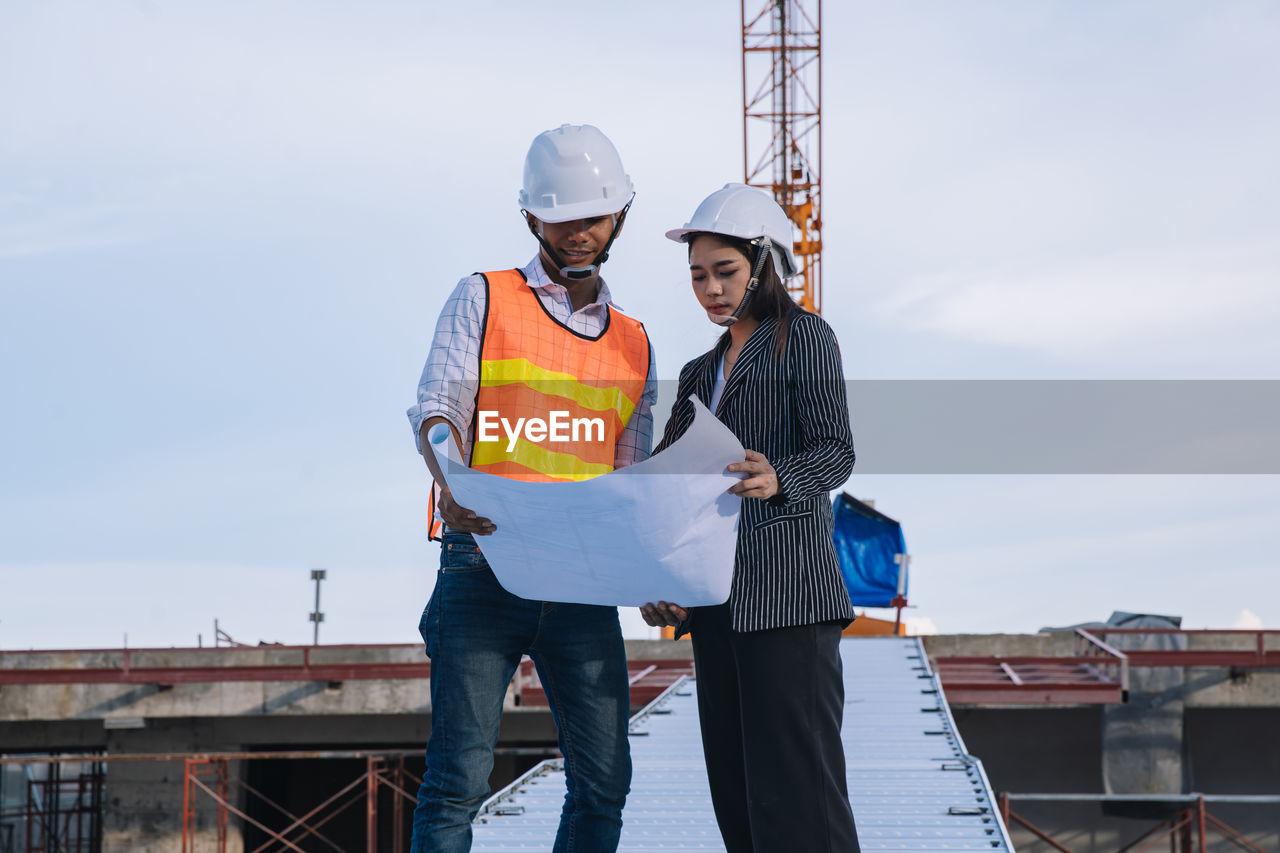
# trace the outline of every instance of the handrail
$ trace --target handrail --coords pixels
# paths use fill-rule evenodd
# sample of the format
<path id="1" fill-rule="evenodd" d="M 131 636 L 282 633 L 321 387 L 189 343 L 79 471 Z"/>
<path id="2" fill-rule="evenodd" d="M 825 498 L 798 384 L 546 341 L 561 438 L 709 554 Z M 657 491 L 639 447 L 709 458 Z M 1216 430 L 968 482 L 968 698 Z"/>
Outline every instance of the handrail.
<path id="1" fill-rule="evenodd" d="M 1092 645 L 1102 650 L 1110 655 L 1122 658 L 1127 657 L 1124 653 L 1099 639 L 1083 628 L 1077 628 L 1075 633 Z"/>
<path id="2" fill-rule="evenodd" d="M 1128 656 L 1124 653 L 1099 639 L 1083 628 L 1077 628 L 1075 632 L 1077 639 L 1077 647 L 1079 648 L 1082 641 L 1086 653 L 1092 648 L 1113 659 L 1109 664 L 1118 667 L 1120 676 L 1119 680 L 1123 697 L 1127 700 L 1129 688 L 1129 672 L 1130 662 Z"/>
<path id="3" fill-rule="evenodd" d="M 1195 666 L 1199 665 L 1252 666 L 1275 666 L 1280 655 L 1280 648 L 1267 649 L 1267 636 L 1280 636 L 1280 629 L 1196 629 L 1164 628 L 1124 628 L 1096 627 L 1089 630 L 1102 635 L 1140 636 L 1153 635 L 1157 636 L 1208 637 L 1222 636 L 1227 637 L 1253 638 L 1252 648 L 1197 649 L 1155 650 L 1135 649 L 1129 650 L 1130 664 L 1136 666 L 1153 666 L 1174 665 Z M 1077 634 L 1087 633 L 1082 629 L 1076 629 Z"/>

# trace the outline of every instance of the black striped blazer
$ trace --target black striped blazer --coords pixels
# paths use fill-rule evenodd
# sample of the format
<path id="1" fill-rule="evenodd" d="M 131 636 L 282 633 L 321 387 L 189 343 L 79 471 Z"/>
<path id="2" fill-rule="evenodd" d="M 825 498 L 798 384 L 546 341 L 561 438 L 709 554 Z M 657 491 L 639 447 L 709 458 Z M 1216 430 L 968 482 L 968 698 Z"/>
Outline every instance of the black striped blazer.
<path id="1" fill-rule="evenodd" d="M 780 493 L 767 501 L 744 497 L 739 522 L 734 576 L 729 601 L 734 630 L 751 631 L 837 620 L 852 621 L 854 614 L 833 546 L 833 509 L 828 493 L 848 480 L 854 461 L 850 419 L 838 345 L 832 328 L 816 314 L 796 312 L 792 317 L 787 346 L 781 358 L 774 353 L 777 319 L 768 318 L 749 336 L 727 381 L 716 413 L 746 448 L 765 454 L 777 472 Z M 677 400 L 655 453 L 663 450 L 687 431 L 694 417 L 691 394 L 709 406 L 719 359 L 729 345 L 722 339 L 714 349 L 687 363 L 681 370 Z"/>

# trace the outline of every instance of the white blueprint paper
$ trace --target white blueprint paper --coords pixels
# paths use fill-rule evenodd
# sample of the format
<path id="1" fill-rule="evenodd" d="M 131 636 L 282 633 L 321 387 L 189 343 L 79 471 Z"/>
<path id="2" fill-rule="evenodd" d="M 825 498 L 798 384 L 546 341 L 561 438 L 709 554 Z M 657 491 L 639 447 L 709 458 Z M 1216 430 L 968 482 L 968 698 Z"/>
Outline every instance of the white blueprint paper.
<path id="1" fill-rule="evenodd" d="M 656 457 L 579 483 L 542 483 L 519 481 L 463 467 L 447 426 L 437 424 L 429 433 L 429 444 L 437 456 L 456 502 L 496 524 L 494 534 L 475 538 L 502 587 L 526 599 L 631 607 L 661 600 L 688 606 L 716 605 L 728 600 L 733 570 L 741 498 L 725 492 L 740 476 L 724 471 L 727 465 L 745 459 L 744 449 L 732 433 L 694 397 L 695 418 L 687 433 Z"/>

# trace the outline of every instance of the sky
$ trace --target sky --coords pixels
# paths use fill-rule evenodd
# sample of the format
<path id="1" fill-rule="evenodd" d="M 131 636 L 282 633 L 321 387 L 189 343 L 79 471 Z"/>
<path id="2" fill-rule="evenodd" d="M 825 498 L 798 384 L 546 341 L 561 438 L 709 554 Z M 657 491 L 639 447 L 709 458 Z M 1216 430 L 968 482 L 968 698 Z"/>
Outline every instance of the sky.
<path id="1" fill-rule="evenodd" d="M 536 251 L 515 204 L 524 153 L 536 133 L 563 123 L 594 123 L 616 142 L 638 194 L 604 274 L 619 304 L 648 327 L 665 380 L 717 336 L 690 294 L 684 252 L 661 234 L 684 223 L 705 194 L 743 176 L 739 3 L 265 2 L 192 4 L 154 0 L 9 0 L 0 12 L 0 650 L 211 644 L 214 620 L 239 642 L 311 642 L 312 568 L 324 567 L 322 642 L 412 642 L 433 583 L 439 547 L 425 540 L 426 475 L 406 419 L 441 304 L 459 278 L 475 270 L 522 266 Z M 1099 5 L 1057 0 L 857 2 L 823 8 L 824 317 L 836 329 L 849 379 L 1280 379 L 1280 6 L 1261 0 L 1123 0 Z M 1180 615 L 1186 627 L 1280 627 L 1280 478 L 1276 475 L 858 474 L 843 488 L 902 522 L 912 559 L 909 618 L 916 631 L 1013 633 L 1106 618 L 1114 609 Z M 628 636 L 649 636 L 633 610 L 622 615 Z"/>

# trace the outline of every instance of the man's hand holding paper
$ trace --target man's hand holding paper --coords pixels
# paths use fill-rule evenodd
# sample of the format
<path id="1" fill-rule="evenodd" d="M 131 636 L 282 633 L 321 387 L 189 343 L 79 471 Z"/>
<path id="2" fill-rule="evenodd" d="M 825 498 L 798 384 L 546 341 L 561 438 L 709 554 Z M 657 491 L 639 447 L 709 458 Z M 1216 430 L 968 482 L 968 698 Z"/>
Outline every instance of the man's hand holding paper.
<path id="1" fill-rule="evenodd" d="M 476 471 L 463 466 L 445 425 L 433 426 L 427 438 L 457 502 L 494 522 L 497 530 L 479 544 L 502 587 L 526 599 L 637 607 L 656 601 L 679 602 L 684 607 L 721 604 L 728 599 L 733 572 L 741 497 L 725 492 L 738 478 L 726 468 L 744 459 L 745 450 L 729 430 L 695 399 L 696 417 L 688 432 L 658 456 L 589 480 L 572 483 L 527 482 Z"/>

